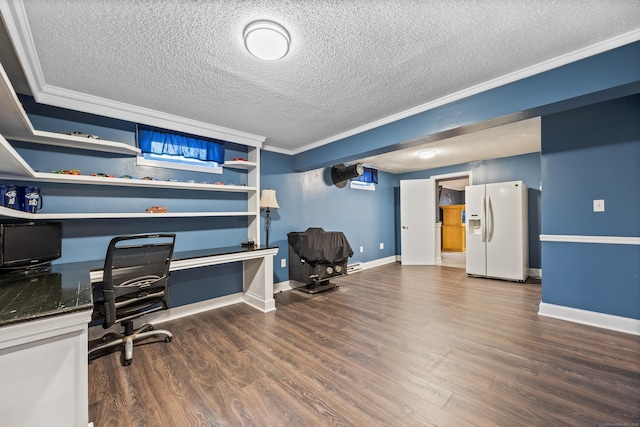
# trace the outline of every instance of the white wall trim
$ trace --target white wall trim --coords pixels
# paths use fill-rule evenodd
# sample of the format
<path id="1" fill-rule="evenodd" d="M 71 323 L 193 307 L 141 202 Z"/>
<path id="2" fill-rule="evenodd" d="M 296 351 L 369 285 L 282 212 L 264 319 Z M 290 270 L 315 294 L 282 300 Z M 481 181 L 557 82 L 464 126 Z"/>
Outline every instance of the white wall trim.
<path id="1" fill-rule="evenodd" d="M 430 176 L 429 178 L 437 181 L 439 180 L 443 180 L 455 178 L 462 178 L 467 177 L 469 181 L 469 185 L 473 185 L 473 171 L 471 170 L 466 170 L 468 171 L 463 171 L 444 174 Z"/>
<path id="2" fill-rule="evenodd" d="M 448 95 L 435 100 L 395 114 L 356 128 L 310 144 L 292 151 L 291 154 L 297 154 L 385 125 L 450 103 L 520 80 L 608 51 L 625 45 L 640 40 L 640 29 L 638 29 L 575 51 L 497 78 Z"/>
<path id="3" fill-rule="evenodd" d="M 198 302 L 165 310 L 154 312 L 135 320 L 134 324 L 136 328 L 147 323 L 156 324 L 169 321 L 234 304 L 243 303 L 243 292 L 237 293 Z M 118 332 L 122 329 L 119 324 L 107 329 L 103 329 L 101 325 L 94 326 L 90 327 L 88 332 L 89 340 L 93 340 L 99 338 L 109 332 Z"/>
<path id="4" fill-rule="evenodd" d="M 640 320 L 579 309 L 541 302 L 539 308 L 539 315 L 573 322 L 602 328 L 635 335 L 640 335 Z"/>
<path id="5" fill-rule="evenodd" d="M 363 270 L 380 266 L 396 262 L 398 258 L 394 255 L 391 256 L 374 260 L 365 262 L 362 262 L 361 266 Z"/>
<path id="6" fill-rule="evenodd" d="M 531 268 L 529 270 L 529 277 L 535 278 L 538 279 L 542 279 L 542 271 L 541 269 Z"/>
<path id="7" fill-rule="evenodd" d="M 634 245 L 640 245 L 640 237 L 603 236 L 593 236 L 571 235 L 558 235 L 540 234 L 540 241 L 545 242 L 554 242 L 577 243 L 613 244 Z"/>
<path id="8" fill-rule="evenodd" d="M 292 285 L 290 280 L 286 280 L 288 281 L 284 281 L 277 283 L 274 284 L 274 294 L 279 294 L 277 293 L 283 292 L 294 289 Z"/>

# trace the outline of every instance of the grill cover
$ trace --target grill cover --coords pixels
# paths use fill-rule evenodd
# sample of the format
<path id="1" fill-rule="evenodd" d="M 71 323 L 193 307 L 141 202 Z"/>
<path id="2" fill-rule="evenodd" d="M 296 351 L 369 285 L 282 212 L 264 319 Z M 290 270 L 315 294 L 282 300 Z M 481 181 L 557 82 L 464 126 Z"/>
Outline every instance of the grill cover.
<path id="1" fill-rule="evenodd" d="M 309 284 L 325 281 L 332 277 L 346 274 L 348 257 L 353 256 L 353 251 L 348 241 L 342 232 L 327 232 L 320 228 L 309 228 L 304 232 L 294 232 L 288 233 L 289 253 L 289 273 L 290 279 Z"/>

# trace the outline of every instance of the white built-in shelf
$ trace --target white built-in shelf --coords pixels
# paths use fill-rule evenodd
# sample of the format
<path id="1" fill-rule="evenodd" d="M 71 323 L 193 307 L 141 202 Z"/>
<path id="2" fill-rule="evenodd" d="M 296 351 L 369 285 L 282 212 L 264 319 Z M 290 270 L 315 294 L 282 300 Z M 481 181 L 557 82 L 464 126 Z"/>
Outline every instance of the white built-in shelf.
<path id="1" fill-rule="evenodd" d="M 97 177 L 86 175 L 73 175 L 50 173 L 34 172 L 33 177 L 29 178 L 25 177 L 25 180 L 34 180 L 40 182 L 60 183 L 69 184 L 83 184 L 109 186 L 152 188 L 163 188 L 185 190 L 220 191 L 221 192 L 244 192 L 255 191 L 256 187 L 252 187 L 237 185 L 222 185 L 199 183 L 180 182 L 172 181 L 148 180 L 119 178 Z"/>
<path id="2" fill-rule="evenodd" d="M 0 134 L 0 179 L 59 183 L 68 184 L 83 184 L 94 185 L 151 188 L 163 188 L 185 190 L 218 191 L 223 192 L 247 192 L 256 191 L 256 187 L 237 185 L 223 185 L 168 181 L 97 177 L 86 175 L 73 175 L 39 172 L 33 170 L 12 146 Z"/>
<path id="3" fill-rule="evenodd" d="M 0 206 L 0 217 L 6 217 L 27 220 L 53 220 L 76 219 L 111 219 L 134 218 L 180 218 L 203 217 L 219 217 L 256 216 L 256 212 L 179 212 L 157 213 L 135 212 L 116 212 L 97 212 L 75 213 L 37 213 L 33 214 Z"/>
<path id="4" fill-rule="evenodd" d="M 34 129 L 13 88 L 4 69 L 0 64 L 0 119 L 0 133 L 7 139 L 51 145 L 129 155 L 136 155 L 141 152 L 137 147 L 124 143 L 98 139 L 94 139 L 38 130 Z"/>
<path id="5" fill-rule="evenodd" d="M 259 169 L 259 148 L 250 149 L 248 153 L 249 161 L 230 160 L 224 163 L 225 168 L 248 171 L 249 185 L 222 185 L 198 183 L 101 177 L 59 174 L 35 171 L 7 141 L 7 139 L 80 149 L 136 156 L 141 152 L 137 147 L 124 143 L 98 139 L 93 139 L 38 130 L 34 129 L 15 92 L 1 64 L 0 65 L 0 180 L 108 186 L 151 188 L 159 188 L 175 190 L 189 190 L 246 193 L 249 206 L 247 212 L 226 212 L 222 211 L 150 213 L 142 212 L 101 212 L 85 213 L 81 212 L 55 213 L 29 213 L 0 207 L 0 217 L 28 220 L 101 219 L 142 218 L 237 217 L 249 217 L 248 235 L 259 237 L 259 222 L 254 220 L 259 216 L 258 193 L 259 177 L 256 173 Z"/>
<path id="6" fill-rule="evenodd" d="M 256 167 L 256 162 L 244 161 L 226 161 L 223 165 L 224 168 L 239 169 L 244 170 L 248 170 L 252 169 Z"/>

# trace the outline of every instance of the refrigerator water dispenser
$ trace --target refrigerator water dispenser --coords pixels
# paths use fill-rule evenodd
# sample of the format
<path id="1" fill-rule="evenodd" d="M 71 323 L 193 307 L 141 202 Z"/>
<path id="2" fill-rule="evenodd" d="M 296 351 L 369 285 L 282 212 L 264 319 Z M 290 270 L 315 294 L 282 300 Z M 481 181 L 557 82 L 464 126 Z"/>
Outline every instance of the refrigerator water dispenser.
<path id="1" fill-rule="evenodd" d="M 475 234 L 479 235 L 483 233 L 482 232 L 481 220 L 479 219 L 468 218 L 468 228 L 469 234 Z"/>

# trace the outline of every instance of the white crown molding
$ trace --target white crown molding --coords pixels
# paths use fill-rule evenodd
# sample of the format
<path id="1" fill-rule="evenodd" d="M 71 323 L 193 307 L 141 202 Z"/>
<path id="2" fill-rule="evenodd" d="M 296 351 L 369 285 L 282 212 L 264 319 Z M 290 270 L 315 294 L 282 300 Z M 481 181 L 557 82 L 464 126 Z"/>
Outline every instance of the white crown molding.
<path id="1" fill-rule="evenodd" d="M 286 155 L 294 155 L 295 153 L 291 150 L 286 149 L 272 146 L 266 144 L 262 146 L 262 150 L 267 151 L 273 152 Z"/>
<path id="2" fill-rule="evenodd" d="M 91 113 L 155 126 L 170 127 L 177 130 L 257 147 L 261 147 L 266 138 L 236 130 L 222 127 L 177 116 L 67 90 L 46 84 L 36 51 L 23 2 L 19 0 L 0 0 L 0 11 L 34 97 L 39 102 Z M 640 40 L 640 29 L 638 29 L 570 53 L 552 59 L 446 96 L 356 128 L 310 144 L 295 150 L 279 149 L 275 147 L 265 147 L 264 150 L 290 155 L 298 154 L 438 107 L 510 83 Z"/>
<path id="3" fill-rule="evenodd" d="M 0 0 L 0 11 L 35 100 L 40 103 L 127 121 L 165 128 L 260 148 L 266 138 L 261 136 L 179 116 L 86 94 L 50 85 L 46 83 L 38 57 L 23 1 L 13 0 Z"/>
<path id="4" fill-rule="evenodd" d="M 638 29 L 570 53 L 543 62 L 535 65 L 497 78 L 448 95 L 435 100 L 395 114 L 347 131 L 307 145 L 292 151 L 294 155 L 382 126 L 459 100 L 532 76 L 620 47 L 640 40 L 640 29 Z"/>
<path id="5" fill-rule="evenodd" d="M 545 242 L 583 243 L 608 244 L 636 245 L 640 245 L 640 237 L 603 236 L 593 236 L 571 235 L 558 235 L 540 234 L 540 241 Z"/>
<path id="6" fill-rule="evenodd" d="M 539 308 L 539 315 L 587 325 L 635 335 L 640 335 L 640 320 L 636 319 L 607 314 L 541 302 Z"/>

